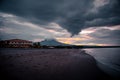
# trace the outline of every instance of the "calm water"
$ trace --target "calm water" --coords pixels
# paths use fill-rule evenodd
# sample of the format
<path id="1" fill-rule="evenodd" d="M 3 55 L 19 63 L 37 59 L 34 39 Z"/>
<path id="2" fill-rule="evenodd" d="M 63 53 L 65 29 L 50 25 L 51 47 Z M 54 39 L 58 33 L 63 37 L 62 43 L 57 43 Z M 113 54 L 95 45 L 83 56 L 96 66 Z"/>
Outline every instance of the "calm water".
<path id="1" fill-rule="evenodd" d="M 119 77 L 120 75 L 120 48 L 95 48 L 91 49 L 83 49 L 86 50 L 87 53 L 93 56 L 96 60 L 99 68 L 102 69 L 102 70 L 110 75 L 117 77 Z"/>

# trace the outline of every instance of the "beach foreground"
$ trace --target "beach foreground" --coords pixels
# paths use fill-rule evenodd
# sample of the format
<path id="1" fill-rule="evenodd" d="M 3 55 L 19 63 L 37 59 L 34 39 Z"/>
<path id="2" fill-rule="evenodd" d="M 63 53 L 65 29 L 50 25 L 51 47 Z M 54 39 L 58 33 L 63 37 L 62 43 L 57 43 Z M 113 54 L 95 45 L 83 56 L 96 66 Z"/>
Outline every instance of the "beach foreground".
<path id="1" fill-rule="evenodd" d="M 103 72 L 97 67 L 95 59 L 91 56 L 87 54 L 86 53 L 85 51 L 78 49 L 1 49 L 0 52 L 0 72 L 3 79 L 0 79 L 1 80 L 7 80 L 5 79 L 12 80 L 105 80 L 103 79 L 111 80 L 112 78 Z"/>

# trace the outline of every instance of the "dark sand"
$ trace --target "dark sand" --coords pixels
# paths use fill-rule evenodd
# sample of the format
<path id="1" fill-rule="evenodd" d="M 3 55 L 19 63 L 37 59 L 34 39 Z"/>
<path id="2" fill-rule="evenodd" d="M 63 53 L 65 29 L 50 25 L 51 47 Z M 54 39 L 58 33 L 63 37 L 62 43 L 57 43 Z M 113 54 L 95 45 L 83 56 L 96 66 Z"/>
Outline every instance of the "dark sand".
<path id="1" fill-rule="evenodd" d="M 1 76 L 0 78 L 4 78 L 0 80 L 7 80 L 5 79 L 12 80 L 112 80 L 112 78 L 103 72 L 97 67 L 95 59 L 91 56 L 87 54 L 83 51 L 79 49 L 1 49 L 0 52 L 0 70 Z"/>

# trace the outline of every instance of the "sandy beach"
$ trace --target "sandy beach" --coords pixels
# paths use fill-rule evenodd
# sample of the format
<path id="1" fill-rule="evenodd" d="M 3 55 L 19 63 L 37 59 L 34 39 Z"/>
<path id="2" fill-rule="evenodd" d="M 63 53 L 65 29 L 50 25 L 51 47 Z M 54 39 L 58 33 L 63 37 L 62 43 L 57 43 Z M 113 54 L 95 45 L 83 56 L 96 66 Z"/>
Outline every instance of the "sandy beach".
<path id="1" fill-rule="evenodd" d="M 1 80 L 7 80 L 5 79 L 12 80 L 102 80 L 106 79 L 108 80 L 112 79 L 111 77 L 103 72 L 97 67 L 95 59 L 91 56 L 87 54 L 86 53 L 85 51 L 78 49 L 1 49 L 0 52 L 0 72 L 3 79 L 0 79 Z"/>

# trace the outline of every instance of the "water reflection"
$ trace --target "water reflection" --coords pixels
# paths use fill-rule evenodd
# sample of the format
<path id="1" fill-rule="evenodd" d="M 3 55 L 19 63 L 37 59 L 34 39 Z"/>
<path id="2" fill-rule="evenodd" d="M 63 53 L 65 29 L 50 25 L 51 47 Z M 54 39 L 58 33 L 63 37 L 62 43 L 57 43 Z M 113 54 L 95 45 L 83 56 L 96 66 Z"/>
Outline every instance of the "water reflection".
<path id="1" fill-rule="evenodd" d="M 118 77 L 120 76 L 120 48 L 96 48 L 92 49 L 83 49 L 86 50 L 87 53 L 91 55 L 95 58 L 97 62 L 99 67 L 105 72 L 113 76 Z"/>

